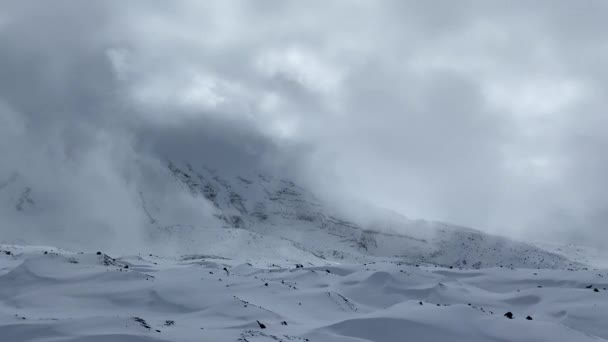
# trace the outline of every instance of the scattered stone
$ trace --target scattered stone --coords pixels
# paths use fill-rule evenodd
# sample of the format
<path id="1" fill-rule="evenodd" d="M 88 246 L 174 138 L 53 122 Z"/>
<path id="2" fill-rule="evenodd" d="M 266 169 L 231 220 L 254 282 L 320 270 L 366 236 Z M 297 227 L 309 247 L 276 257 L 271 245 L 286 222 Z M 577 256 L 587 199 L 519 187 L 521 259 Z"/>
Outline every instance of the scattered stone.
<path id="1" fill-rule="evenodd" d="M 595 287 L 594 292 L 598 292 L 600 291 L 596 288 Z"/>
<path id="2" fill-rule="evenodd" d="M 99 251 L 95 253 L 97 254 L 95 255 L 101 255 L 103 254 Z"/>
<path id="3" fill-rule="evenodd" d="M 532 320 L 534 319 L 530 316 L 528 316 L 527 315 L 526 320 Z"/>
<path id="4" fill-rule="evenodd" d="M 175 324 L 175 321 L 171 320 L 166 320 L 164 325 L 167 326 L 171 326 Z"/>
<path id="5" fill-rule="evenodd" d="M 591 289 L 593 286 L 594 285 L 590 285 L 586 286 L 587 289 Z"/>
<path id="6" fill-rule="evenodd" d="M 508 318 L 509 319 L 513 319 L 514 316 L 513 313 L 509 312 L 507 312 L 504 316 Z"/>
<path id="7" fill-rule="evenodd" d="M 256 321 L 261 329 L 266 329 L 266 326 L 262 323 L 261 322 L 256 320 Z"/>
<path id="8" fill-rule="evenodd" d="M 423 305 L 423 301 L 422 303 L 420 300 L 419 305 Z"/>
<path id="9" fill-rule="evenodd" d="M 145 320 L 139 317 L 132 317 L 133 320 L 137 322 L 143 327 L 149 330 L 151 328 Z"/>
<path id="10" fill-rule="evenodd" d="M 282 325 L 287 326 L 288 325 L 286 321 L 282 321 L 281 324 Z"/>

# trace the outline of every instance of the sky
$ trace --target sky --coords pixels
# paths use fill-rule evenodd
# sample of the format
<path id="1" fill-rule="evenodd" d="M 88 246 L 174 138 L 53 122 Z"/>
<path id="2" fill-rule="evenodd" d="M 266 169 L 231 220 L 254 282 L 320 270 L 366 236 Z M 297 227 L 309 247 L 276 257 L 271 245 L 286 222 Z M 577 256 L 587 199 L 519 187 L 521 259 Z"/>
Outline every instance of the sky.
<path id="1" fill-rule="evenodd" d="M 16 174 L 46 203 L 49 226 L 64 226 L 57 233 L 74 232 L 65 226 L 79 226 L 84 236 L 98 225 L 112 227 L 138 225 L 137 187 L 146 184 L 163 197 L 182 198 L 150 179 L 147 170 L 172 160 L 194 160 L 233 170 L 268 169 L 294 179 L 328 199 L 346 205 L 353 199 L 366 201 L 411 217 L 445 221 L 524 239 L 544 239 L 593 244 L 608 243 L 608 193 L 605 188 L 608 171 L 608 95 L 607 1 L 366 1 L 362 0 L 308 1 L 57 1 L 43 7 L 39 1 L 0 1 L 0 186 Z M 26 229 L 4 212 L 4 230 Z"/>

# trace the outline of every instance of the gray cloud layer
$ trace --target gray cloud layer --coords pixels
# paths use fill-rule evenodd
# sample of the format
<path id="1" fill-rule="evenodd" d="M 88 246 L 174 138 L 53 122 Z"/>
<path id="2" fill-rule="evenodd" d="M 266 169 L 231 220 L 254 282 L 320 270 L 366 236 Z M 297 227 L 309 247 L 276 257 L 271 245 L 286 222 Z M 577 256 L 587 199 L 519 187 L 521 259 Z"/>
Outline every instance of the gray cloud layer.
<path id="1" fill-rule="evenodd" d="M 604 1 L 539 1 L 532 3 L 473 1 L 337 1 L 315 4 L 293 1 L 194 1 L 172 2 L 138 1 L 88 3 L 64 0 L 47 7 L 33 1 L 0 2 L 0 183 L 16 170 L 48 196 L 49 208 L 56 207 L 53 226 L 94 222 L 111 227 L 139 224 L 141 217 L 132 213 L 136 191 L 128 187 L 145 174 L 139 166 L 161 164 L 166 158 L 203 160 L 234 169 L 269 168 L 288 173 L 333 199 L 361 198 L 415 217 L 438 219 L 519 236 L 598 242 L 608 241 L 604 226 L 608 219 L 608 196 L 603 188 L 608 168 L 606 98 L 608 75 L 607 6 Z M 68 219 L 71 211 L 83 216 Z M 107 212 L 121 213 L 108 220 Z"/>

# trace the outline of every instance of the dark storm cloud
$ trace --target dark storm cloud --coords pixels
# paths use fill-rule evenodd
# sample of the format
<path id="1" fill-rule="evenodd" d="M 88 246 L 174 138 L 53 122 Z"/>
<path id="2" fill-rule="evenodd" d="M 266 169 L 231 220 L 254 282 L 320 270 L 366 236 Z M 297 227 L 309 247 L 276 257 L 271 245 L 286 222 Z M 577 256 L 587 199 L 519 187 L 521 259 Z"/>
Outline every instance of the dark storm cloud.
<path id="1" fill-rule="evenodd" d="M 138 207 L 136 184 L 145 183 L 141 165 L 160 167 L 168 159 L 201 160 L 233 169 L 269 168 L 296 177 L 331 198 L 359 198 L 400 211 L 408 216 L 443 220 L 532 238 L 561 236 L 565 239 L 600 242 L 608 239 L 604 233 L 608 196 L 602 189 L 608 163 L 606 129 L 606 100 L 608 43 L 603 37 L 608 9 L 604 1 L 541 1 L 530 3 L 475 1 L 337 1 L 315 4 L 293 1 L 150 2 L 140 1 L 87 3 L 61 0 L 45 7 L 31 1 L 0 3 L 0 100 L 2 181 L 16 171 L 50 195 L 62 187 L 83 188 L 76 180 L 106 179 L 104 198 L 75 192 L 71 195 L 105 203 L 107 198 L 124 198 L 121 213 L 135 226 L 142 218 L 129 211 Z M 54 216 L 56 222 L 68 221 L 65 210 Z M 83 217 L 104 215 L 85 211 Z M 99 219 L 100 224 L 121 225 Z"/>

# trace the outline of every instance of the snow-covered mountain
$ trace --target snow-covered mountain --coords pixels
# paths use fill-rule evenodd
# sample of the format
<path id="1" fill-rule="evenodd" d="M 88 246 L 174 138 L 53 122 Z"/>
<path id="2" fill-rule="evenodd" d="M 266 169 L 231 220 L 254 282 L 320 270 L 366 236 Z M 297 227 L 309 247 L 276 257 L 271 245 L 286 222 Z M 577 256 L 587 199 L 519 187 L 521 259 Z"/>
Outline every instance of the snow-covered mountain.
<path id="1" fill-rule="evenodd" d="M 320 199 L 311 192 L 290 180 L 263 173 L 212 169 L 203 165 L 169 161 L 155 176 L 173 188 L 171 192 L 182 193 L 195 207 L 191 210 L 205 212 L 205 219 L 201 220 L 180 214 L 180 205 L 167 200 L 157 189 L 153 191 L 143 183 L 137 185 L 138 210 L 146 222 L 142 240 L 156 250 L 161 246 L 179 254 L 211 254 L 231 257 L 262 258 L 299 262 L 303 260 L 360 261 L 370 258 L 396 258 L 412 264 L 431 264 L 465 268 L 478 268 L 498 266 L 536 268 L 581 268 L 581 264 L 571 261 L 559 254 L 549 252 L 529 244 L 491 235 L 472 229 L 436 222 L 412 220 L 387 210 L 353 205 L 358 215 L 351 215 Z M 16 173 L 0 183 L 0 195 L 4 208 L 12 208 L 12 215 L 19 216 L 35 215 L 37 210 L 36 190 Z"/>
<path id="2" fill-rule="evenodd" d="M 318 258 L 336 261 L 347 260 L 362 260 L 369 256 L 378 257 L 397 257 L 409 263 L 427 263 L 466 268 L 475 268 L 499 266 L 510 267 L 572 268 L 581 266 L 555 253 L 550 253 L 532 245 L 486 234 L 476 230 L 442 223 L 408 219 L 392 212 L 371 207 L 365 220 L 353 220 L 354 215 L 349 215 L 316 197 L 313 193 L 289 180 L 259 173 L 233 174 L 187 163 L 168 162 L 168 169 L 176 184 L 188 190 L 189 196 L 203 198 L 212 205 L 215 222 L 205 227 L 181 224 L 177 222 L 164 222 L 156 216 L 162 216 L 163 206 L 153 205 L 153 199 L 147 197 L 144 189 L 141 193 L 142 206 L 151 224 L 161 239 L 177 239 L 182 251 L 199 254 L 209 247 L 203 241 L 212 241 L 216 239 L 246 241 L 250 240 L 271 241 L 276 248 L 271 248 L 282 257 L 305 254 Z M 359 205 L 355 210 L 367 210 Z M 224 249 L 224 253 L 235 253 Z"/>
<path id="3" fill-rule="evenodd" d="M 608 338 L 603 318 L 608 311 L 606 271 L 586 267 L 585 249 L 552 248 L 555 253 L 524 243 L 449 224 L 408 219 L 390 211 L 353 204 L 357 216 L 336 208 L 288 179 L 258 173 L 220 171 L 185 163 L 170 162 L 145 182 L 136 183 L 133 209 L 144 222 L 141 241 L 128 240 L 132 245 L 127 255 L 119 256 L 109 252 L 90 250 L 90 245 L 79 245 L 81 252 L 46 246 L 0 243 L 0 341 L 64 342 L 211 341 L 391 342 L 410 339 L 420 341 L 595 341 Z M 24 176 L 16 175 L 1 183 L 0 196 L 5 214 L 14 218 L 43 216 L 49 209 L 48 195 L 32 186 Z"/>

